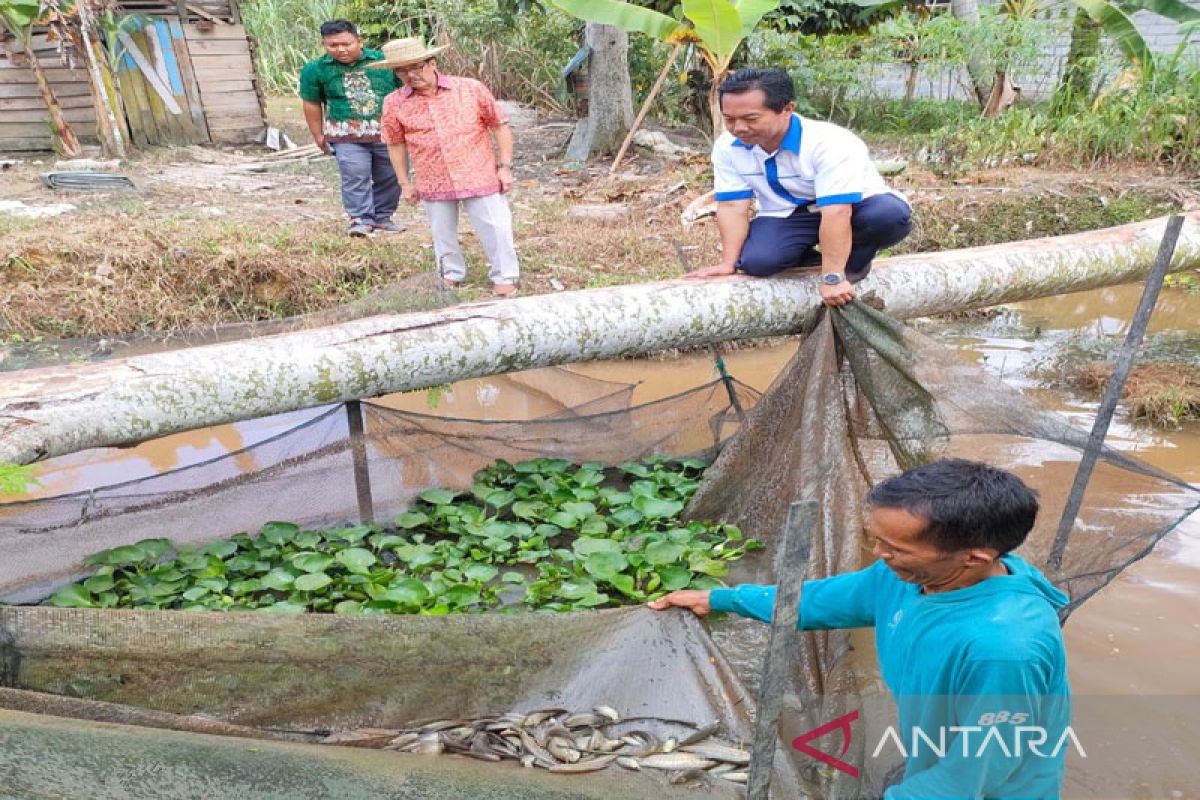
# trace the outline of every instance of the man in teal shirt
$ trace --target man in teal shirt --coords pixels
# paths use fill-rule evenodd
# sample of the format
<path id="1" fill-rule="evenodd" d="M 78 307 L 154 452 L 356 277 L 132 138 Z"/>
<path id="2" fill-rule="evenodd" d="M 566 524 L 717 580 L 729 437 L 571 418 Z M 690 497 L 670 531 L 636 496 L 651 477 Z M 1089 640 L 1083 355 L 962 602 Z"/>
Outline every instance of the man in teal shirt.
<path id="1" fill-rule="evenodd" d="M 400 199 L 400 188 L 385 145 L 381 142 L 380 120 L 384 97 L 399 87 L 398 81 L 390 71 L 364 69 L 384 57 L 380 51 L 365 48 L 355 26 L 347 20 L 332 20 L 321 24 L 320 31 L 326 54 L 306 64 L 300 73 L 299 90 L 307 126 L 314 141 L 323 151 L 333 154 L 339 166 L 343 206 L 350 217 L 350 236 L 368 237 L 378 233 L 394 233 L 403 230 L 391 219 Z"/>
<path id="2" fill-rule="evenodd" d="M 980 463 L 946 458 L 883 481 L 869 492 L 866 531 L 878 561 L 865 570 L 803 583 L 798 628 L 812 630 L 874 626 L 882 675 L 898 706 L 901 739 L 909 750 L 903 782 L 886 789 L 885 798 L 1058 798 L 1067 748 L 1060 744 L 1069 730 L 1070 704 L 1065 653 L 1057 612 L 1069 600 L 1036 569 L 1010 551 L 1021 545 L 1033 526 L 1038 509 L 1037 495 L 1013 474 Z M 731 612 L 770 623 L 774 607 L 775 586 L 742 585 L 729 589 L 675 591 L 650 604 L 651 608 L 684 607 L 702 616 L 712 611 Z M 917 731 L 936 743 L 947 741 L 940 756 L 933 747 L 910 747 Z"/>

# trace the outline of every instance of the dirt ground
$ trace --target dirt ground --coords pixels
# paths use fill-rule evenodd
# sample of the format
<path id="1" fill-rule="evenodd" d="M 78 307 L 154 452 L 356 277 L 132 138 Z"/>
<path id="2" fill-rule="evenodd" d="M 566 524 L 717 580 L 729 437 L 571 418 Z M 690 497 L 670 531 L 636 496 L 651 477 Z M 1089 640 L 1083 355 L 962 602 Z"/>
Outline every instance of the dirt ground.
<path id="1" fill-rule="evenodd" d="M 138 188 L 126 193 L 55 192 L 42 185 L 40 175 L 53 167 L 54 157 L 25 159 L 0 173 L 0 201 L 17 200 L 33 206 L 70 202 L 73 211 L 48 219 L 22 220 L 0 213 L 0 342 L 36 341 L 56 337 L 112 336 L 139 331 L 171 331 L 289 317 L 339 307 L 385 289 L 422 292 L 433 286 L 434 259 L 428 229 L 420 209 L 403 204 L 397 215 L 407 232 L 368 240 L 348 239 L 333 159 L 267 161 L 268 150 L 253 145 L 238 149 L 162 148 L 143 153 L 120 169 Z M 661 279 L 681 273 L 676 246 L 686 246 L 694 267 L 717 259 L 719 243 L 711 220 L 684 231 L 678 215 L 689 200 L 711 188 L 706 153 L 667 158 L 639 151 L 610 177 L 607 161 L 565 166 L 560 155 L 571 132 L 571 121 L 539 118 L 531 109 L 514 110 L 517 185 L 511 195 L 522 262 L 521 292 L 531 294 Z M 1030 167 L 988 170 L 951 182 L 913 165 L 891 182 L 910 196 L 916 210 L 914 233 L 895 252 L 927 251 L 1053 235 L 1123 223 L 1200 205 L 1197 183 L 1152 174 L 1150 170 L 1049 172 Z M 487 296 L 486 266 L 467 222 L 462 228 L 470 262 L 468 285 L 440 304 Z M 270 106 L 272 121 L 300 144 L 308 144 L 296 99 L 275 99 Z"/>

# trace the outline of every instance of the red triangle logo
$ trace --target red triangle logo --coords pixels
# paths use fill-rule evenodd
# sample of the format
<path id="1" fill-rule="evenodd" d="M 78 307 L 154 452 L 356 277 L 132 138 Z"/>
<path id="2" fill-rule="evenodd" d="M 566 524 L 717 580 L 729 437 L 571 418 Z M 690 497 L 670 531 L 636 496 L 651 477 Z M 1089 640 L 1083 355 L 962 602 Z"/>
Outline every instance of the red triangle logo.
<path id="1" fill-rule="evenodd" d="M 840 760 L 840 756 L 844 756 L 848 750 L 852 739 L 851 723 L 859 719 L 859 711 L 855 710 L 797 737 L 792 742 L 793 748 L 851 776 L 857 780 L 860 771 L 855 767 Z M 843 741 L 839 757 L 834 757 L 807 744 L 835 730 L 842 731 Z"/>

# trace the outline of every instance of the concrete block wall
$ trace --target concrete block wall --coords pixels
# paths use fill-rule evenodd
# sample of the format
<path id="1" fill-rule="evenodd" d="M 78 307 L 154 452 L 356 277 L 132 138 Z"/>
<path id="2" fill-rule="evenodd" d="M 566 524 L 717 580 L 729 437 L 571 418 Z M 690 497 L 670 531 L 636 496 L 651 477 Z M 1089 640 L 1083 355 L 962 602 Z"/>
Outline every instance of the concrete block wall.
<path id="1" fill-rule="evenodd" d="M 1042 100 L 1052 97 L 1069 50 L 1071 26 L 1075 8 L 1074 4 L 1063 4 L 1061 14 L 1050 12 L 1057 31 L 1036 63 L 1018 71 L 1014 76 L 1013 83 L 1021 87 L 1023 99 Z M 949 70 L 923 67 L 918 77 L 915 93 L 917 97 L 945 100 L 950 99 L 973 100 L 970 81 L 965 69 Z M 1151 12 L 1141 11 L 1133 15 L 1133 20 L 1154 52 L 1174 53 L 1183 38 L 1176 22 Z M 866 92 L 878 97 L 903 98 L 908 74 L 907 67 L 897 64 L 878 64 L 872 66 L 876 78 Z M 1111 77 L 1122 68 L 1122 56 L 1111 40 L 1105 39 L 1101 47 L 1107 63 L 1101 66 L 1101 74 Z M 1200 59 L 1200 37 L 1194 37 L 1188 48 Z M 1183 0 L 1193 7 L 1200 9 L 1200 0 Z"/>

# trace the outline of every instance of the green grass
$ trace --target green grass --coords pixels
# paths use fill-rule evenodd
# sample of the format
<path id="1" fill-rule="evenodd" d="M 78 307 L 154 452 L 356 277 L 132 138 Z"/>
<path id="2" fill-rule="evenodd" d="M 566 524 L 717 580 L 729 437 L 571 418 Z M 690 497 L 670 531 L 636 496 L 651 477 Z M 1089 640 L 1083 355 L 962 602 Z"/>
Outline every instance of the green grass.
<path id="1" fill-rule="evenodd" d="M 322 53 L 320 42 L 319 27 L 321 23 L 337 17 L 338 0 L 249 0 L 240 6 L 243 20 L 248 33 L 256 39 L 259 74 L 268 93 L 279 95 L 295 94 L 299 70 L 306 62 Z"/>

